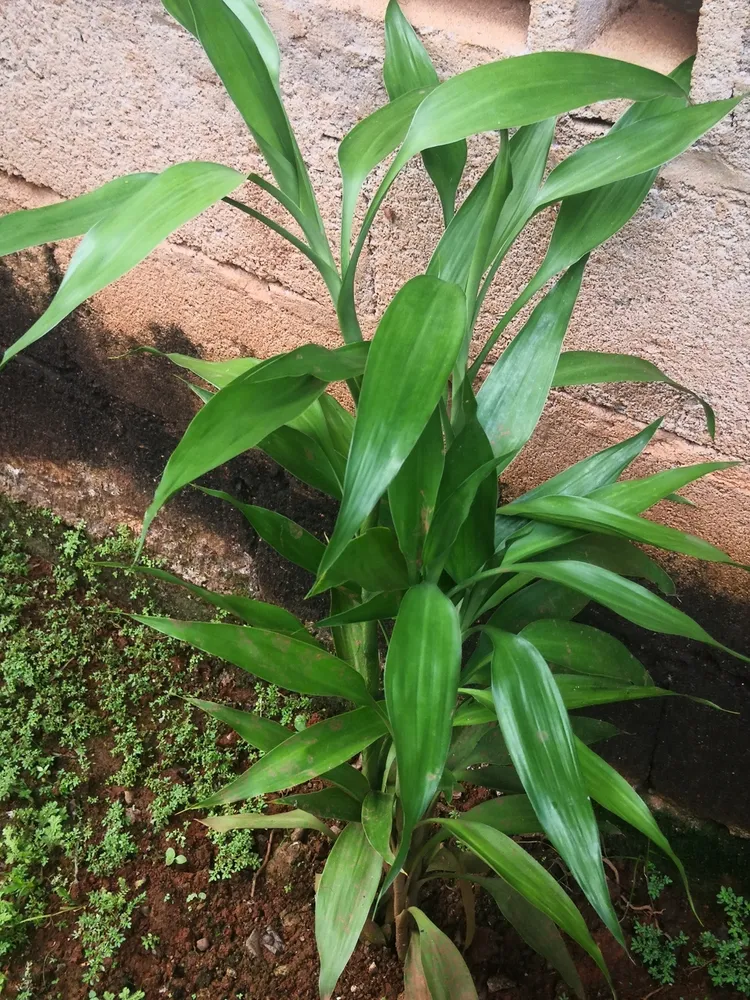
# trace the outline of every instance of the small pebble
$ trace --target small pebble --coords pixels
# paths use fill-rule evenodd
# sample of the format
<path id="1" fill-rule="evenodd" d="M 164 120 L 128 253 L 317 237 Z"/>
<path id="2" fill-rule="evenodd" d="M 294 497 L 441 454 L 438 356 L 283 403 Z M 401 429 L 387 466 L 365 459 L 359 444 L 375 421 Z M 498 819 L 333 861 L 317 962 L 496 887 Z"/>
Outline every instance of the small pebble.
<path id="1" fill-rule="evenodd" d="M 263 955 L 262 952 L 261 939 L 259 930 L 255 928 L 245 942 L 245 949 L 251 958 L 262 959 Z"/>
<path id="2" fill-rule="evenodd" d="M 516 989 L 518 984 L 508 977 L 501 974 L 497 974 L 488 978 L 487 983 L 487 989 L 490 994 L 502 992 Z"/>
<path id="3" fill-rule="evenodd" d="M 124 793 L 124 800 L 125 804 L 129 806 L 133 804 L 134 800 L 134 796 L 132 791 L 126 790 Z"/>
<path id="4" fill-rule="evenodd" d="M 376 962 L 373 961 L 369 966 L 368 968 L 368 972 L 372 975 L 376 972 L 377 968 Z"/>
<path id="5" fill-rule="evenodd" d="M 206 952 L 210 947 L 210 942 L 206 937 L 202 937 L 196 941 L 196 949 L 200 952 Z"/>

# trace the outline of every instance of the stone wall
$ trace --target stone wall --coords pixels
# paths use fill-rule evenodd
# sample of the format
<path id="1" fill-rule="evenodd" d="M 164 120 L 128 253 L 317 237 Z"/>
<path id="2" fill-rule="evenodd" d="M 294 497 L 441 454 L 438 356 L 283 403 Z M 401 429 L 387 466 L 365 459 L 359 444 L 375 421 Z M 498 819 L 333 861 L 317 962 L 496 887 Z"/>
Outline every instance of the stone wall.
<path id="1" fill-rule="evenodd" d="M 137 526 L 170 448 L 193 410 L 192 395 L 154 360 L 109 360 L 135 344 L 150 343 L 218 358 L 240 353 L 266 356 L 310 340 L 335 345 L 335 317 L 325 289 L 307 261 L 261 226 L 221 204 L 179 231 L 137 269 L 100 295 L 5 373 L 0 405 L 0 487 L 14 497 L 52 506 L 68 519 L 83 516 L 99 530 L 121 520 Z M 519 489 L 667 414 L 663 429 L 634 470 L 639 473 L 705 459 L 750 459 L 750 101 L 692 150 L 667 167 L 636 218 L 590 260 L 567 346 L 638 353 L 711 400 L 719 417 L 716 441 L 707 438 L 699 407 L 668 389 L 623 386 L 553 393 L 532 447 L 510 471 L 509 489 Z M 4 0 L 0 12 L 0 212 L 76 195 L 124 172 L 162 169 L 185 158 L 217 160 L 247 171 L 263 168 L 247 132 L 199 47 L 153 0 Z M 667 70 L 697 51 L 692 90 L 700 100 L 725 98 L 749 88 L 750 0 L 672 0 L 668 6 L 645 0 L 627 6 L 611 0 L 409 0 L 403 4 L 442 75 L 523 51 L 578 47 Z M 328 226 L 334 231 L 339 208 L 338 141 L 355 123 L 385 100 L 381 79 L 384 0 L 266 0 L 263 5 L 281 46 L 283 92 Z M 364 326 L 370 331 L 398 286 L 425 267 L 441 229 L 436 197 L 415 161 L 396 184 L 368 240 L 357 293 Z M 222 567 L 255 577 L 240 527 L 217 519 L 192 496 L 175 501 L 158 520 L 152 538 L 176 563 L 205 578 L 218 554 Z M 739 466 L 686 490 L 697 507 L 667 507 L 660 515 L 725 547 L 740 561 L 750 562 L 750 472 Z M 11 342 L 41 310 L 75 246 L 66 242 L 50 250 L 25 252 L 0 264 L 0 342 Z M 485 333 L 538 263 L 552 220 L 551 212 L 539 216 L 501 271 L 481 333 Z M 742 608 L 750 595 L 749 578 L 739 569 L 674 562 L 684 587 Z M 620 108 L 604 104 L 561 118 L 553 153 L 556 160 L 606 129 Z M 475 179 L 489 158 L 489 142 L 479 139 L 471 142 L 467 179 Z M 743 697 L 744 669 L 733 661 L 715 668 Z M 242 193 L 258 209 L 275 215 L 275 206 L 253 189 Z M 258 483 L 245 466 L 234 464 L 229 475 Z"/>

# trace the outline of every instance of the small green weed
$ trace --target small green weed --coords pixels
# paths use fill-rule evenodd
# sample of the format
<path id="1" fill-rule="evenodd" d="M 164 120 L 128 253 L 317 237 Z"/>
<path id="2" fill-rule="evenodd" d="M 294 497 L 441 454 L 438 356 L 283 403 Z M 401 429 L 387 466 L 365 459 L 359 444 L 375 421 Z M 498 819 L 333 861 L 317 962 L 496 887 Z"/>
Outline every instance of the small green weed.
<path id="1" fill-rule="evenodd" d="M 119 949 L 124 942 L 131 925 L 133 912 L 146 898 L 145 892 L 128 899 L 129 890 L 125 881 L 122 877 L 118 881 L 118 890 L 113 892 L 105 888 L 96 890 L 90 894 L 87 910 L 79 917 L 74 936 L 81 940 L 86 968 L 81 979 L 87 985 L 97 982 L 109 959 L 113 959 Z"/>
<path id="2" fill-rule="evenodd" d="M 141 943 L 144 950 L 149 953 L 156 954 L 160 941 L 159 936 L 151 932 L 141 937 Z"/>
<path id="3" fill-rule="evenodd" d="M 98 992 L 94 990 L 90 990 L 88 994 L 88 1000 L 145 1000 L 146 994 L 140 990 L 131 991 L 130 987 L 125 987 L 117 994 L 105 990 L 100 999 Z"/>
<path id="4" fill-rule="evenodd" d="M 104 877 L 112 875 L 120 869 L 127 859 L 136 854 L 136 843 L 127 828 L 124 805 L 119 801 L 115 801 L 110 806 L 103 821 L 104 835 L 100 843 L 89 846 L 86 855 L 86 862 L 89 869 L 93 874 Z"/>
<path id="5" fill-rule="evenodd" d="M 659 928 L 636 921 L 633 928 L 633 936 L 631 947 L 633 953 L 639 956 L 652 979 L 660 985 L 672 985 L 677 965 L 677 955 L 680 948 L 688 943 L 688 937 L 682 932 L 672 938 Z"/>
<path id="6" fill-rule="evenodd" d="M 707 930 L 699 936 L 699 945 L 701 952 L 690 953 L 689 960 L 692 966 L 706 966 L 712 982 L 716 987 L 727 987 L 746 996 L 750 996 L 750 963 L 748 956 L 750 945 L 750 902 L 739 896 L 730 887 L 722 887 L 717 897 L 718 901 L 724 909 L 728 936 L 723 940 Z"/>
<path id="7" fill-rule="evenodd" d="M 177 854 L 174 848 L 170 846 L 166 849 L 165 856 L 165 865 L 170 866 L 174 864 L 181 865 L 185 864 L 187 860 L 186 856 L 182 854 Z"/>
<path id="8" fill-rule="evenodd" d="M 650 860 L 645 867 L 645 876 L 648 895 L 651 901 L 656 901 L 668 885 L 672 884 L 673 880 L 668 876 L 662 873 Z"/>

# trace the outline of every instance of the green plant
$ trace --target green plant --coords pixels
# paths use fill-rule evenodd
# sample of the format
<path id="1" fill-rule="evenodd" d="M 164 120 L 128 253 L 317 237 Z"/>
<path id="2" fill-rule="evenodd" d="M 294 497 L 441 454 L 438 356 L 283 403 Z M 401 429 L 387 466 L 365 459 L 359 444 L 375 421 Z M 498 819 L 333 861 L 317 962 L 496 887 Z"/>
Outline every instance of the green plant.
<path id="1" fill-rule="evenodd" d="M 717 897 L 725 912 L 728 938 L 721 940 L 713 932 L 705 931 L 700 935 L 699 944 L 704 954 L 690 953 L 689 960 L 692 966 L 707 966 L 709 975 L 713 984 L 718 987 L 728 987 L 746 996 L 750 996 L 750 902 L 739 896 L 729 887 L 722 887 Z"/>
<path id="2" fill-rule="evenodd" d="M 662 872 L 650 861 L 645 864 L 645 874 L 647 893 L 650 900 L 656 901 L 667 886 L 671 884 L 673 880 Z"/>
<path id="3" fill-rule="evenodd" d="M 672 938 L 659 928 L 636 921 L 634 925 L 631 946 L 633 953 L 639 956 L 652 979 L 663 986 L 673 984 L 677 963 L 677 954 L 680 948 L 688 943 L 688 937 L 682 932 Z"/>
<path id="4" fill-rule="evenodd" d="M 87 967 L 82 976 L 83 982 L 88 985 L 97 982 L 109 959 L 113 959 L 126 938 L 127 932 L 130 928 L 133 912 L 146 898 L 145 892 L 128 899 L 129 892 L 125 879 L 119 878 L 117 892 L 103 888 L 95 891 L 90 894 L 86 911 L 79 918 L 74 936 L 80 939 L 84 957 L 84 962 Z"/>
<path id="5" fill-rule="evenodd" d="M 646 628 L 723 647 L 691 618 L 631 578 L 644 579 L 670 595 L 672 582 L 637 542 L 723 563 L 732 559 L 707 542 L 640 516 L 682 487 L 727 463 L 712 462 L 624 481 L 619 478 L 649 443 L 660 423 L 575 465 L 498 508 L 498 479 L 529 441 L 551 388 L 589 383 L 675 381 L 638 357 L 561 349 L 589 255 L 634 216 L 663 163 L 681 152 L 735 107 L 737 100 L 690 104 L 690 59 L 669 76 L 594 55 L 546 52 L 489 63 L 440 83 L 425 50 L 393 0 L 386 14 L 385 84 L 391 101 L 354 127 L 338 148 L 343 192 L 339 262 L 331 249 L 304 162 L 280 97 L 277 45 L 254 0 L 163 0 L 169 12 L 200 41 L 252 133 L 274 180 L 208 163 L 179 163 L 158 174 L 133 174 L 67 203 L 10 215 L 0 221 L 2 252 L 86 232 L 48 311 L 4 355 L 3 364 L 47 333 L 88 297 L 132 268 L 172 231 L 219 199 L 283 236 L 315 265 L 335 305 L 344 345 L 334 351 L 310 344 L 262 362 L 249 357 L 213 362 L 171 353 L 168 359 L 209 384 L 193 386 L 203 404 L 172 455 L 144 520 L 143 534 L 171 495 L 249 448 L 259 447 L 299 479 L 341 502 L 334 532 L 325 543 L 285 517 L 207 488 L 204 492 L 235 505 L 264 540 L 315 578 L 310 595 L 330 594 L 330 612 L 314 635 L 290 612 L 247 597 L 213 593 L 147 563 L 141 572 L 181 586 L 239 621 L 191 622 L 136 614 L 135 620 L 302 696 L 334 698 L 333 715 L 299 731 L 243 710 L 191 699 L 264 755 L 248 771 L 197 804 L 209 810 L 322 778 L 324 789 L 280 798 L 290 811 L 210 816 L 203 821 L 214 831 L 310 827 L 334 840 L 317 892 L 316 919 L 321 997 L 330 998 L 368 915 L 392 911 L 409 990 L 443 996 L 446 974 L 454 995 L 476 995 L 460 952 L 417 906 L 424 879 L 439 877 L 484 887 L 511 922 L 551 961 L 576 994 L 582 988 L 555 925 L 575 939 L 607 973 L 600 951 L 564 889 L 511 837 L 544 832 L 612 934 L 623 943 L 604 877 L 593 800 L 637 828 L 681 867 L 642 799 L 588 745 L 613 733 L 611 726 L 567 712 L 592 704 L 666 695 L 619 640 L 573 620 L 591 600 Z M 356 309 L 356 268 L 373 220 L 402 168 L 419 153 L 437 189 L 446 226 L 425 273 L 407 282 L 394 296 L 370 343 L 363 340 Z M 533 215 L 556 203 L 559 209 L 544 262 L 485 340 L 476 332 L 486 295 L 510 247 Z M 634 102 L 609 133 L 568 156 L 545 176 L 557 115 L 613 97 Z M 470 135 L 497 132 L 497 155 L 456 212 L 454 207 Z M 246 179 L 287 210 L 302 237 L 229 194 Z M 462 814 L 447 816 L 441 800 L 464 782 L 506 792 Z M 394 155 L 352 244 L 356 203 L 367 175 Z M 497 361 L 492 353 L 510 324 L 532 300 L 536 305 Z M 355 417 L 325 390 L 333 382 L 348 383 Z M 378 654 L 378 625 L 390 639 L 383 671 Z M 469 926 L 473 894 L 463 893 Z M 714 412 L 701 400 L 712 433 Z M 327 821 L 345 825 L 335 837 Z M 361 753 L 361 770 L 347 762 Z"/>
<path id="6" fill-rule="evenodd" d="M 170 846 L 167 849 L 165 855 L 165 865 L 170 866 L 173 864 L 182 865 L 186 863 L 187 859 L 184 855 L 176 853 L 175 849 Z"/>
<path id="7" fill-rule="evenodd" d="M 144 950 L 155 955 L 160 942 L 160 937 L 151 931 L 145 935 L 141 937 L 141 943 Z"/>

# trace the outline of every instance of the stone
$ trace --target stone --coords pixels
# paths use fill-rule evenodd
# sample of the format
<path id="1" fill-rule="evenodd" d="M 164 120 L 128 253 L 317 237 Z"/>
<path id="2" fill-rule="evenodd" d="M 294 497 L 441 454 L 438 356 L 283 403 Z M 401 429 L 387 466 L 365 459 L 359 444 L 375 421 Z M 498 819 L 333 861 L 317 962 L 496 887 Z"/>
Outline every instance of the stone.
<path id="1" fill-rule="evenodd" d="M 197 951 L 201 952 L 205 952 L 209 950 L 210 946 L 210 940 L 206 937 L 200 937 L 196 942 L 195 946 Z"/>

